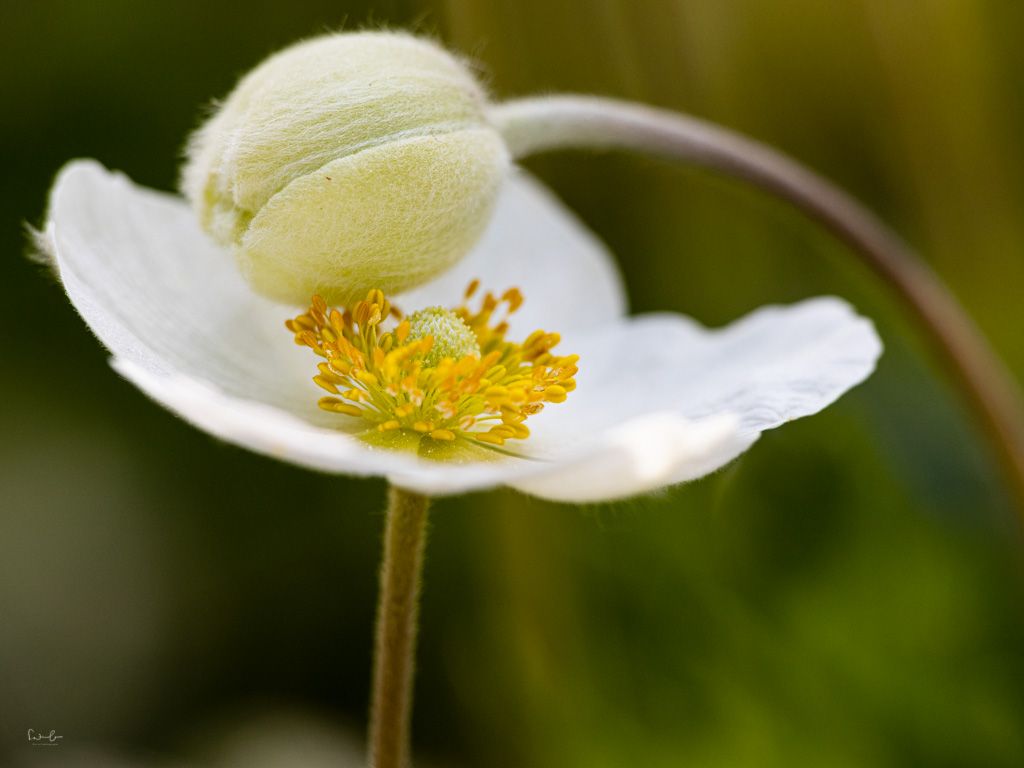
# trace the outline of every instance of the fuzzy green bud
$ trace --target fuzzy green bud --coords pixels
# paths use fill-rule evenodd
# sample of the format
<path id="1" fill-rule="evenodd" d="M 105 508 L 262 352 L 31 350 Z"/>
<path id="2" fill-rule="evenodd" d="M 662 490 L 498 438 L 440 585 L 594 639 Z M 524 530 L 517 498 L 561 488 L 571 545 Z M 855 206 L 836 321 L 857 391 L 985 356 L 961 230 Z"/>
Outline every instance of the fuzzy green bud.
<path id="1" fill-rule="evenodd" d="M 234 252 L 243 273 L 257 291 L 277 300 L 302 304 L 315 292 L 333 304 L 350 305 L 373 287 L 392 295 L 424 283 L 461 260 L 483 232 L 510 158 L 503 140 L 485 118 L 486 96 L 465 64 L 430 41 L 400 33 L 366 32 L 329 35 L 303 42 L 277 53 L 244 77 L 211 118 L 192 136 L 182 177 L 183 191 L 193 204 L 204 229 Z"/>

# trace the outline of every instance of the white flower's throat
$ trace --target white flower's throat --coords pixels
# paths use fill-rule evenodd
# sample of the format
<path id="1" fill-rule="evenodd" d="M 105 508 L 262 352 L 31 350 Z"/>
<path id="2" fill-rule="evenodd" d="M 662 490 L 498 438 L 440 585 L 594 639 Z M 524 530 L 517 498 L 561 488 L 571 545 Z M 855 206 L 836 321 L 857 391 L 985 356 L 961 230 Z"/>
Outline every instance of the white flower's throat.
<path id="1" fill-rule="evenodd" d="M 499 297 L 486 292 L 476 312 L 467 306 L 479 286 L 476 280 L 466 290 L 463 306 L 450 310 L 433 306 L 403 317 L 377 289 L 349 310 L 330 309 L 320 296 L 314 296 L 309 311 L 285 323 L 299 345 L 306 346 L 325 359 L 313 381 L 332 395 L 320 399 L 319 406 L 325 410 L 366 420 L 368 429 L 364 436 L 392 433 L 445 443 L 462 440 L 499 447 L 510 439 L 525 439 L 530 433 L 524 422 L 548 403 L 561 403 L 575 387 L 578 355 L 558 356 L 550 352 L 559 340 L 558 334 L 537 330 L 520 343 L 506 341 L 507 317 L 518 309 L 524 299 L 518 289 L 509 289 Z M 390 331 L 381 326 L 390 320 L 394 324 Z"/>

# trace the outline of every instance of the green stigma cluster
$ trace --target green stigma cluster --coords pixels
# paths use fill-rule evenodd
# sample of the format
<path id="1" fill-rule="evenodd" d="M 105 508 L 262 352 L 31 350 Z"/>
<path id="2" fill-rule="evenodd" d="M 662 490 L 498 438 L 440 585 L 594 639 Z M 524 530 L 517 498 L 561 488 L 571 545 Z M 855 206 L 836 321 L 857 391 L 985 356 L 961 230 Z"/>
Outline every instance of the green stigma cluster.
<path id="1" fill-rule="evenodd" d="M 445 358 L 459 360 L 468 355 L 480 356 L 480 348 L 476 335 L 456 313 L 441 307 L 436 306 L 422 309 L 415 312 L 408 317 L 409 327 L 409 341 L 415 341 L 431 337 L 434 342 L 423 361 L 429 366 L 436 366 Z"/>

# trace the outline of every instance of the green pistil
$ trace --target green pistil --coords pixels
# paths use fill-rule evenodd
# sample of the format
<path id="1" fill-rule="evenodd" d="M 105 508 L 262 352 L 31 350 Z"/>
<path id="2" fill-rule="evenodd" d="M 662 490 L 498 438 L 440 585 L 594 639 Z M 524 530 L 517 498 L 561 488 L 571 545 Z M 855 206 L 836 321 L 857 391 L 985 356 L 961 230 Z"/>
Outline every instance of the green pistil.
<path id="1" fill-rule="evenodd" d="M 416 311 L 407 318 L 410 326 L 409 341 L 414 341 L 429 337 L 433 337 L 433 344 L 423 361 L 429 366 L 436 366 L 445 358 L 458 360 L 468 355 L 480 356 L 480 349 L 476 335 L 459 316 L 449 310 L 435 306 Z"/>

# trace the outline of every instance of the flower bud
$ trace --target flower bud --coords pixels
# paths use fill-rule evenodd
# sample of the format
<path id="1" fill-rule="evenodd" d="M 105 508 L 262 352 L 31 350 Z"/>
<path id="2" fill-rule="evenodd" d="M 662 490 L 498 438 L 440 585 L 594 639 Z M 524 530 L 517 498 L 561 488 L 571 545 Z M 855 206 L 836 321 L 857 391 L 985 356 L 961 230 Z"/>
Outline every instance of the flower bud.
<path id="1" fill-rule="evenodd" d="M 329 35 L 300 43 L 277 53 L 248 74 L 190 141 L 181 185 L 194 206 L 204 229 L 234 251 L 243 273 L 257 291 L 282 302 L 304 303 L 315 293 L 335 304 L 349 305 L 375 287 L 391 295 L 424 283 L 456 263 L 471 248 L 487 224 L 498 188 L 510 161 L 503 139 L 485 118 L 486 95 L 463 63 L 430 41 L 398 33 L 368 32 Z"/>

